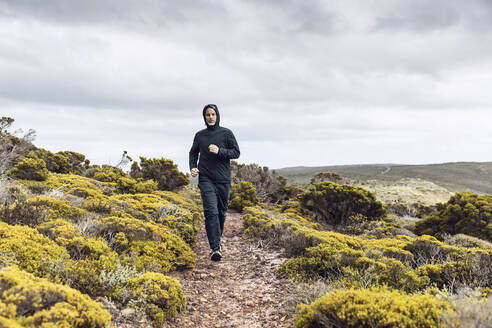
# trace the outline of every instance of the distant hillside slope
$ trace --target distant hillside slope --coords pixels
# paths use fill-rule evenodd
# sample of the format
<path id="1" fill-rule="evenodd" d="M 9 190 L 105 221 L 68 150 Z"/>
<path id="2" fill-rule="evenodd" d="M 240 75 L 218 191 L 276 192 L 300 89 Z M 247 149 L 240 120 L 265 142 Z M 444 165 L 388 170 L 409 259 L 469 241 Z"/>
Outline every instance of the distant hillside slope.
<path id="1" fill-rule="evenodd" d="M 394 182 L 404 178 L 416 178 L 430 181 L 451 191 L 460 191 L 469 190 L 482 193 L 492 194 L 492 162 L 457 162 L 455 163 L 450 163 L 423 165 L 374 164 L 368 165 L 348 165 L 317 167 L 295 167 L 278 169 L 274 170 L 288 178 L 290 184 L 299 185 L 303 185 L 308 184 L 312 176 L 319 172 L 328 171 L 338 173 L 344 177 L 355 180 L 363 181 L 372 180 L 377 180 L 389 182 Z"/>

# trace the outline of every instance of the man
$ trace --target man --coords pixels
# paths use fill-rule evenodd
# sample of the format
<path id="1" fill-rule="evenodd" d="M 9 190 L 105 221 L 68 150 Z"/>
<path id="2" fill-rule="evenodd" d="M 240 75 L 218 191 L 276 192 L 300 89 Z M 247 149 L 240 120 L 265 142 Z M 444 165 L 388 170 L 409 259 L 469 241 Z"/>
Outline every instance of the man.
<path id="1" fill-rule="evenodd" d="M 230 191 L 231 183 L 230 160 L 238 158 L 240 154 L 240 150 L 232 131 L 219 125 L 220 121 L 220 115 L 217 106 L 212 104 L 207 104 L 203 110 L 203 117 L 207 128 L 196 133 L 189 154 L 189 164 L 192 177 L 199 176 L 199 187 L 201 194 L 205 218 L 205 225 L 208 239 L 211 250 L 211 260 L 216 261 L 220 261 L 222 257 L 221 248 L 221 237 L 223 232 Z"/>

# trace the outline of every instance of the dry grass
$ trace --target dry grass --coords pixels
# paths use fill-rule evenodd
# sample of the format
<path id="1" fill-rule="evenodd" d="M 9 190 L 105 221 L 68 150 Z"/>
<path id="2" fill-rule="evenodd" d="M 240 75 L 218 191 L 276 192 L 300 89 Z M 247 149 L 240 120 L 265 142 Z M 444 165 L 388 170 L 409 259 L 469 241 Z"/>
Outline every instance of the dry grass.
<path id="1" fill-rule="evenodd" d="M 285 306 L 280 310 L 285 314 L 291 315 L 297 312 L 296 311 L 297 305 L 302 304 L 310 304 L 319 298 L 336 289 L 327 282 L 322 280 L 318 280 L 311 283 L 301 283 L 296 285 L 294 290 L 289 294 L 287 298 L 283 304 Z"/>
<path id="2" fill-rule="evenodd" d="M 467 289 L 462 289 L 457 294 L 451 295 L 446 297 L 448 302 L 452 305 L 454 312 L 448 312 L 443 315 L 442 320 L 443 326 L 446 328 L 460 328 L 465 327 L 484 328 L 488 328 L 492 327 L 492 297 L 484 298 L 479 290 Z"/>

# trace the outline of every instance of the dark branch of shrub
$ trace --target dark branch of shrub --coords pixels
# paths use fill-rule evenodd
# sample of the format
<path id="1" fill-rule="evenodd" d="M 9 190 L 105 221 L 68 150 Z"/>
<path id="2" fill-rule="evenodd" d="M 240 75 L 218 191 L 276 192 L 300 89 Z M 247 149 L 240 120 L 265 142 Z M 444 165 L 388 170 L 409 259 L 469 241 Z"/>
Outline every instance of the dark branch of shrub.
<path id="1" fill-rule="evenodd" d="M 301 191 L 300 189 L 287 186 L 287 179 L 274 170 L 270 171 L 268 167 L 262 167 L 256 164 L 241 164 L 231 160 L 231 173 L 232 183 L 238 185 L 242 182 L 250 182 L 254 185 L 258 199 L 262 202 L 277 204 L 282 202 L 294 196 Z"/>
<path id="2" fill-rule="evenodd" d="M 8 117 L 2 117 L 0 120 L 0 175 L 4 174 L 13 168 L 17 163 L 23 159 L 30 150 L 35 149 L 34 145 L 32 143 L 35 137 L 35 131 L 31 129 L 24 133 L 20 129 L 11 133 L 9 130 L 15 119 Z M 23 135 L 21 136 L 15 136 L 17 135 Z"/>
<path id="3" fill-rule="evenodd" d="M 10 225 L 25 225 L 29 226 L 34 227 L 40 224 L 45 221 L 47 215 L 44 211 L 39 209 L 35 206 L 24 201 L 20 201 L 22 202 L 17 202 L 10 206 L 6 201 L 3 206 L 0 206 L 0 217 L 2 221 Z"/>

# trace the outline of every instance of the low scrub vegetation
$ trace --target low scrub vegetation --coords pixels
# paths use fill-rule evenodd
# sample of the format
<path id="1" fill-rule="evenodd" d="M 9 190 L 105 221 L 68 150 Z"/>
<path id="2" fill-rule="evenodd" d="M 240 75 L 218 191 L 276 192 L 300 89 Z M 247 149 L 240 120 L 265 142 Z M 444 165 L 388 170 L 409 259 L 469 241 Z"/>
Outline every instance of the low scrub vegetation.
<path id="1" fill-rule="evenodd" d="M 362 188 L 349 185 L 340 185 L 333 182 L 326 181 L 324 182 L 316 183 L 309 186 L 308 190 L 297 195 L 297 199 L 299 199 L 301 207 L 313 212 L 316 220 L 332 225 L 344 224 L 346 220 L 355 215 L 362 215 L 368 220 L 376 220 L 383 217 L 386 213 L 381 202 L 377 201 L 374 194 Z"/>
<path id="2" fill-rule="evenodd" d="M 487 243 L 476 238 L 465 237 L 450 239 L 445 243 L 432 236 L 411 236 L 397 233 L 400 229 L 396 223 L 376 228 L 368 226 L 370 230 L 356 236 L 325 230 L 308 219 L 288 213 L 263 209 L 259 207 L 249 207 L 244 210 L 244 232 L 253 237 L 267 240 L 269 244 L 281 247 L 290 258 L 280 266 L 277 272 L 280 277 L 288 277 L 305 285 L 324 281 L 328 294 L 308 306 L 301 307 L 296 324 L 299 327 L 447 327 L 444 322 L 455 315 L 456 311 L 448 298 L 439 295 L 443 293 L 454 295 L 464 288 L 473 288 L 486 292 L 492 285 L 492 249 Z M 387 301 L 396 306 L 382 306 Z"/>
<path id="3" fill-rule="evenodd" d="M 259 201 L 266 203 L 278 204 L 283 202 L 296 195 L 301 189 L 287 185 L 287 179 L 281 175 L 274 171 L 270 171 L 268 167 L 262 167 L 256 164 L 241 164 L 231 160 L 231 173 L 232 183 L 239 185 L 243 182 L 248 182 L 253 184 Z"/>
<path id="4" fill-rule="evenodd" d="M 5 130 L 11 121 L 1 120 L 2 147 L 0 155 L 6 157 L 0 176 L 1 191 L 0 218 L 0 326 L 11 327 L 37 326 L 48 327 L 109 327 L 111 316 L 94 299 L 105 297 L 114 301 L 117 308 L 134 307 L 141 309 L 154 321 L 160 323 L 184 309 L 186 304 L 179 282 L 164 275 L 172 271 L 194 268 L 195 256 L 192 250 L 202 217 L 196 192 L 181 189 L 189 182 L 187 176 L 179 172 L 171 160 L 141 158 L 140 165 L 133 165 L 132 176 L 117 167 L 91 165 L 84 155 L 69 151 L 55 153 L 36 147 L 26 140 L 17 140 Z M 14 149 L 14 143 L 25 145 Z"/>
<path id="5" fill-rule="evenodd" d="M 392 327 L 396 328 L 441 327 L 441 315 L 450 308 L 448 303 L 431 295 L 409 295 L 395 290 L 379 289 L 350 289 L 348 290 L 337 290 L 330 292 L 309 305 L 301 306 L 295 326 L 299 328 L 318 327 L 345 327 L 349 328 L 370 327 Z"/>
<path id="6" fill-rule="evenodd" d="M 433 235 L 439 238 L 443 238 L 443 234 L 449 234 L 454 235 L 459 233 L 480 238 L 485 240 L 492 241 L 492 195 L 480 195 L 469 192 L 461 192 L 452 196 L 447 203 L 438 205 L 438 212 L 428 216 L 416 224 L 416 232 L 420 234 L 426 234 Z"/>
<path id="7" fill-rule="evenodd" d="M 242 212 L 244 208 L 256 205 L 260 202 L 256 194 L 256 190 L 254 186 L 251 182 L 241 181 L 240 184 L 233 184 L 231 188 L 229 204 L 229 208 Z"/>
<path id="8" fill-rule="evenodd" d="M 26 272 L 13 267 L 0 269 L 0 324 L 6 327 L 89 327 L 100 328 L 107 327 L 110 323 L 110 314 L 102 308 L 100 304 L 94 301 L 88 296 L 83 294 L 78 291 L 67 286 L 53 283 L 45 279 L 37 278 Z"/>

